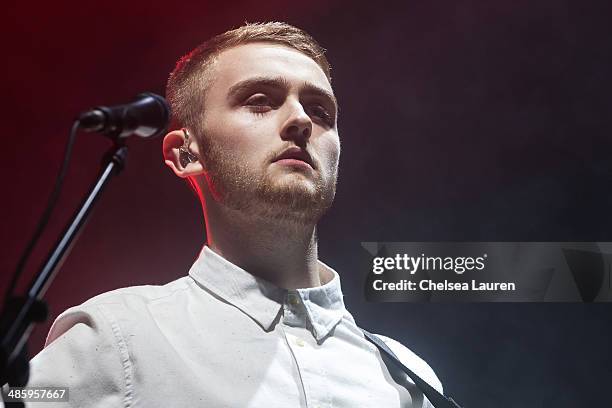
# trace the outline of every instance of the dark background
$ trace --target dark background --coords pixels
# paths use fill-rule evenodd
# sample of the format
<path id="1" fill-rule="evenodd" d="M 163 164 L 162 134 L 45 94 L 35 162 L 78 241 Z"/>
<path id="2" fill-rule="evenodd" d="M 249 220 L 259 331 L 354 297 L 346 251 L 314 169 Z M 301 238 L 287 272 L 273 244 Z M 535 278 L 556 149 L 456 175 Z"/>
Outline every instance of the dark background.
<path id="1" fill-rule="evenodd" d="M 353 2 L 235 2 L 225 6 L 204 2 L 107 1 L 103 2 L 24 2 L 4 5 L 2 28 L 3 119 L 1 264 L 3 289 L 43 210 L 58 170 L 71 121 L 79 111 L 100 104 L 124 103 L 143 90 L 163 93 L 165 81 L 177 58 L 207 38 L 247 21 L 283 20 L 306 29 L 326 47 L 333 67 L 333 85 L 340 102 L 341 168 L 336 204 L 320 225 L 320 258 L 342 273 L 346 304 L 363 327 L 395 337 L 430 362 L 450 394 L 467 407 L 566 407 L 609 406 L 612 359 L 609 349 L 612 333 L 610 304 L 375 304 L 364 302 L 360 241 L 486 240 L 491 241 L 612 241 L 612 97 L 612 35 L 610 2 L 526 1 L 443 1 L 360 4 Z M 162 284 L 184 275 L 205 239 L 200 209 L 193 195 L 163 164 L 160 141 L 132 141 L 127 171 L 113 181 L 47 295 L 53 316 L 103 291 L 138 284 Z M 99 136 L 82 134 L 77 141 L 68 179 L 59 207 L 28 271 L 31 275 L 97 173 L 100 157 L 110 144 Z M 32 355 L 40 350 L 50 323 L 37 328 L 29 341 Z"/>

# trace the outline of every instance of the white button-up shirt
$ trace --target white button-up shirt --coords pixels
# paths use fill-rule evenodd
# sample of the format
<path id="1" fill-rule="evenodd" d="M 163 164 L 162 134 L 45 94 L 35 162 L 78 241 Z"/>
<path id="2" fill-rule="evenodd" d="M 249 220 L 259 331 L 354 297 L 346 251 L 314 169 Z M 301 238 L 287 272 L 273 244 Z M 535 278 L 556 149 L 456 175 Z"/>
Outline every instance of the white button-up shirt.
<path id="1" fill-rule="evenodd" d="M 144 286 L 125 288 L 102 294 L 61 314 L 50 329 L 45 348 L 31 362 L 30 386 L 68 387 L 70 400 L 67 404 L 36 403 L 32 406 L 111 407 L 252 407 L 279 408 L 432 407 L 404 373 L 385 363 L 376 347 L 366 340 L 351 315 L 345 308 L 338 274 L 326 265 L 319 265 L 333 274 L 333 279 L 320 287 L 292 290 L 282 289 L 252 275 L 226 260 L 205 246 L 187 276 L 163 286 Z M 380 336 L 401 360 L 407 366 L 441 392 L 441 384 L 429 366 L 412 352 L 394 340 Z"/>

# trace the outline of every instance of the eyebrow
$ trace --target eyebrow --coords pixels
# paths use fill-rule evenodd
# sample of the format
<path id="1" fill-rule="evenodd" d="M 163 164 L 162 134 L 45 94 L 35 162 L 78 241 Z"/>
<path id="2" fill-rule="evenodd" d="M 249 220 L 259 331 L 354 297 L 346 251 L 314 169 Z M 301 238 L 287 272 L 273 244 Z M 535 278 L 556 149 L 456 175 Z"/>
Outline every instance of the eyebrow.
<path id="1" fill-rule="evenodd" d="M 231 86 L 228 92 L 228 98 L 234 97 L 254 87 L 260 86 L 274 88 L 279 88 L 288 91 L 290 87 L 289 82 L 283 77 L 274 77 L 258 76 L 243 80 Z M 305 91 L 306 93 L 320 96 L 332 102 L 336 111 L 338 108 L 337 100 L 334 94 L 325 89 L 311 83 L 305 81 L 302 85 L 301 90 Z"/>

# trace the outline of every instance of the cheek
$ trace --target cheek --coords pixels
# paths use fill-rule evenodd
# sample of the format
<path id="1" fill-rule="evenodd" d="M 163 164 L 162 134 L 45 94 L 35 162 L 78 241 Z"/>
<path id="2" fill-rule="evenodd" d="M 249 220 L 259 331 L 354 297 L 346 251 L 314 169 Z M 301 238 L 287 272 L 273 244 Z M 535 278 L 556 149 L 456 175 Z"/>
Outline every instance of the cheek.
<path id="1" fill-rule="evenodd" d="M 207 134 L 217 150 L 234 166 L 252 169 L 249 171 L 258 171 L 271 153 L 273 144 L 265 140 L 267 134 L 271 133 L 270 129 L 266 128 L 263 124 L 252 121 L 247 121 L 243 118 L 225 116 L 225 118 L 218 117 L 214 124 L 210 122 L 207 128 Z"/>
<path id="2" fill-rule="evenodd" d="M 327 166 L 333 169 L 338 166 L 340 151 L 340 144 L 339 139 L 336 135 L 336 137 L 323 138 L 321 142 L 321 147 L 322 157 L 325 161 Z"/>

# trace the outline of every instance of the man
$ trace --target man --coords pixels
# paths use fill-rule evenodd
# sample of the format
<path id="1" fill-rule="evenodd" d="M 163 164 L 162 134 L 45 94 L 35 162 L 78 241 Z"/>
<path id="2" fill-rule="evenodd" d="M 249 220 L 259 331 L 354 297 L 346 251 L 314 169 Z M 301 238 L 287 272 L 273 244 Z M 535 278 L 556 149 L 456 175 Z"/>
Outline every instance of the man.
<path id="1" fill-rule="evenodd" d="M 166 285 L 125 288 L 103 294 L 61 314 L 49 333 L 46 348 L 31 361 L 31 385 L 69 386 L 71 407 L 124 407 L 427 407 L 431 405 L 406 375 L 386 365 L 376 347 L 367 341 L 344 306 L 338 273 L 317 259 L 316 224 L 332 203 L 335 194 L 340 146 L 337 124 L 337 103 L 330 82 L 330 68 L 322 48 L 306 33 L 285 23 L 250 24 L 217 36 L 180 60 L 169 79 L 167 93 L 178 129 L 167 133 L 163 143 L 164 162 L 180 177 L 189 181 L 201 200 L 206 222 L 207 242 L 188 275 Z M 405 364 L 441 392 L 441 384 L 427 364 L 397 342 L 382 337 Z"/>

